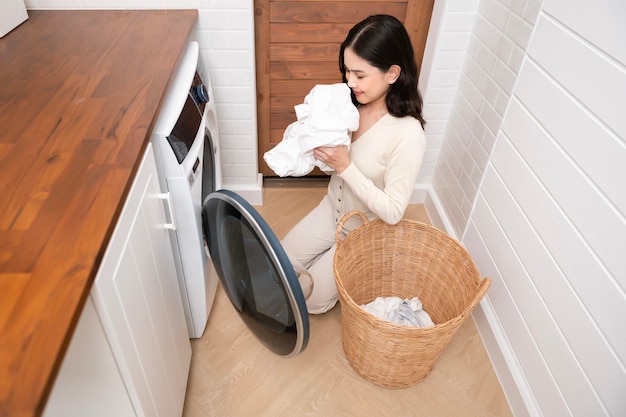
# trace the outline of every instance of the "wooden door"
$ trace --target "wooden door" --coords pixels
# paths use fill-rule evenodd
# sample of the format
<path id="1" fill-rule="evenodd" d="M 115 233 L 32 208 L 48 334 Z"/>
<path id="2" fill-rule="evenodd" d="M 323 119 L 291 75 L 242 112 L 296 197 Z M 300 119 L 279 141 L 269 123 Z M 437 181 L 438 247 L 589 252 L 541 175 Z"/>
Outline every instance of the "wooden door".
<path id="1" fill-rule="evenodd" d="M 265 177 L 277 176 L 263 160 L 263 154 L 281 141 L 286 127 L 296 120 L 294 106 L 303 102 L 305 96 L 317 84 L 329 84 L 341 82 L 338 61 L 340 43 L 344 40 L 350 28 L 356 23 L 373 14 L 390 14 L 402 20 L 412 40 L 418 65 L 421 66 L 434 0 L 354 0 L 334 1 L 312 0 L 255 0 L 255 23 L 259 170 Z M 316 168 L 310 175 L 325 175 Z"/>

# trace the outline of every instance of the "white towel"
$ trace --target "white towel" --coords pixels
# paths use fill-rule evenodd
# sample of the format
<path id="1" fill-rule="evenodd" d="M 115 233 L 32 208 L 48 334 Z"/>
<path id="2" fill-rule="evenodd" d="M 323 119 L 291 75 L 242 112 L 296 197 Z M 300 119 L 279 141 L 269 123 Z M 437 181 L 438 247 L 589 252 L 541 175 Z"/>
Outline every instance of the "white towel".
<path id="1" fill-rule="evenodd" d="M 377 297 L 374 301 L 360 306 L 366 311 L 378 317 L 385 319 L 394 323 L 399 324 L 416 327 L 430 327 L 434 325 L 429 315 L 423 310 L 421 302 L 417 296 L 410 299 L 402 299 L 398 297 Z"/>
<path id="2" fill-rule="evenodd" d="M 295 106 L 297 121 L 290 124 L 284 132 L 282 141 L 269 151 L 264 154 L 264 159 L 270 168 L 280 177 L 291 176 L 302 176 L 311 172 L 316 165 L 323 171 L 327 172 L 333 170 L 313 157 L 313 149 L 322 146 L 335 146 L 344 145 L 349 146 L 351 141 L 350 133 L 358 129 L 359 123 L 359 112 L 352 102 L 350 88 L 344 83 L 327 85 L 316 85 L 305 98 L 303 103 Z"/>

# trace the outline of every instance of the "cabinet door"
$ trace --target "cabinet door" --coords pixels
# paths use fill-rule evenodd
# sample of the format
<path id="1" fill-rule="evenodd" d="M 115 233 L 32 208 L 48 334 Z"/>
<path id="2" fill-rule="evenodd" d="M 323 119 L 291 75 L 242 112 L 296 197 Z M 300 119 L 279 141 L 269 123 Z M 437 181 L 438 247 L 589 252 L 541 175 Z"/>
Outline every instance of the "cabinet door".
<path id="1" fill-rule="evenodd" d="M 168 231 L 165 227 L 166 221 L 163 202 L 159 198 L 160 191 L 153 152 L 149 145 L 102 263 L 91 294 L 138 415 L 143 416 L 181 416 L 191 355 L 191 351 Z"/>
<path id="2" fill-rule="evenodd" d="M 135 413 L 123 380 L 92 301 L 88 298 L 57 377 L 43 412 L 43 417 L 108 417 L 112 416 L 121 417 L 134 417 Z"/>

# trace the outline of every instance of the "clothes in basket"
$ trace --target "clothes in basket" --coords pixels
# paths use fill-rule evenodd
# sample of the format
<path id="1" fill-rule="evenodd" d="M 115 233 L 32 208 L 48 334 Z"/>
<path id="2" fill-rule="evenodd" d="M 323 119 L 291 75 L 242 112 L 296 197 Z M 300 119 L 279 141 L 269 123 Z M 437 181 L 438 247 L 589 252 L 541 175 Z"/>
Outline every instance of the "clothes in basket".
<path id="1" fill-rule="evenodd" d="M 377 297 L 375 301 L 360 306 L 369 313 L 392 322 L 398 324 L 416 327 L 428 327 L 435 326 L 427 312 L 423 310 L 421 302 L 417 296 L 410 299 L 402 299 L 399 297 Z"/>

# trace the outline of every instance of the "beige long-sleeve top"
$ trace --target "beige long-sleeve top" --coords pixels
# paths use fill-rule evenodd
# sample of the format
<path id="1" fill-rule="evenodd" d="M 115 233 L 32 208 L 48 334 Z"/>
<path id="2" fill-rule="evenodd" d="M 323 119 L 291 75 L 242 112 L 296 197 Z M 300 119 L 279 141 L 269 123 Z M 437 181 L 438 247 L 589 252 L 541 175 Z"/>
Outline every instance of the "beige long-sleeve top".
<path id="1" fill-rule="evenodd" d="M 352 210 L 362 211 L 370 220 L 378 218 L 389 224 L 396 224 L 402 219 L 417 180 L 426 145 L 424 132 L 420 122 L 411 116 L 399 118 L 387 114 L 352 143 L 349 153 L 352 161 L 349 167 L 340 174 L 333 173 L 328 186 L 328 195 L 332 203 L 336 223 L 344 215 Z M 362 221 L 354 216 L 344 226 L 344 230 L 349 231 L 360 225 Z"/>

